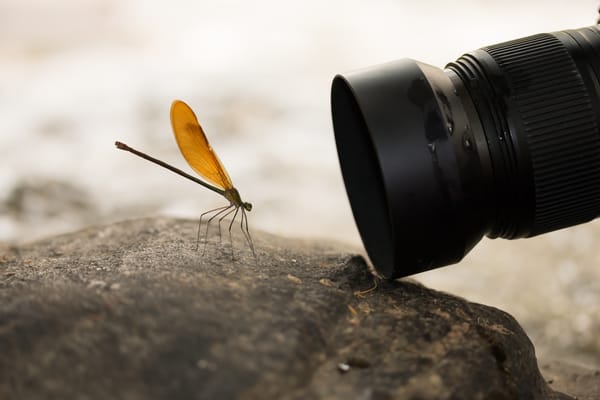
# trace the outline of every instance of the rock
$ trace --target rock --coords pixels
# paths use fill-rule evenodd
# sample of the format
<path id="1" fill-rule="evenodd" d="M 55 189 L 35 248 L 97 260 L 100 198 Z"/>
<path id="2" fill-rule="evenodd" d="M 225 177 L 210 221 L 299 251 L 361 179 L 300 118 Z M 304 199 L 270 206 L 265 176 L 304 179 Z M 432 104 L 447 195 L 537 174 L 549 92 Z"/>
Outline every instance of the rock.
<path id="1" fill-rule="evenodd" d="M 387 282 L 375 281 L 362 257 L 341 245 L 282 238 L 254 231 L 255 259 L 238 231 L 233 234 L 234 261 L 226 233 L 221 244 L 213 234 L 204 251 L 195 251 L 196 221 L 163 218 L 128 221 L 60 236 L 22 246 L 4 248 L 0 254 L 0 398 L 161 399 L 457 399 L 563 399 L 570 398 L 552 390 L 539 371 L 532 343 L 512 316 L 496 309 L 432 290 L 410 280 Z"/>
<path id="2" fill-rule="evenodd" d="M 552 360 L 554 361 L 541 363 L 541 369 L 546 379 L 550 386 L 570 395 L 579 400 L 596 400 L 600 399 L 600 368 L 593 368 L 568 362 L 557 360 Z"/>
<path id="3" fill-rule="evenodd" d="M 98 218 L 98 208 L 87 191 L 83 188 L 67 181 L 48 179 L 40 177 L 29 177 L 10 184 L 6 182 L 0 182 L 0 223 L 3 227 L 0 231 L 0 240 L 12 239 L 22 237 L 43 236 L 45 232 L 68 231 L 76 227 L 85 226 Z"/>

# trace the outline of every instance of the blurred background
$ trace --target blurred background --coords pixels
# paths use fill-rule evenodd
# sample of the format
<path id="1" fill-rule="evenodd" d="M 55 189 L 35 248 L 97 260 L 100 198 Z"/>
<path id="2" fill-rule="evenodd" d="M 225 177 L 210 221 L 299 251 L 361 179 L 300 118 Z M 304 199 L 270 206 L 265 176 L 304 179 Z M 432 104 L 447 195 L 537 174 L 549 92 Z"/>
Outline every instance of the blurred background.
<path id="1" fill-rule="evenodd" d="M 168 117 L 171 100 L 182 99 L 192 106 L 243 198 L 255 205 L 250 217 L 251 228 L 289 236 L 332 239 L 361 247 L 341 179 L 330 120 L 329 87 L 334 74 L 407 56 L 440 67 L 464 53 L 483 46 L 536 33 L 582 27 L 595 23 L 599 2 L 588 0 L 508 0 L 501 2 L 468 1 L 346 0 L 287 2 L 271 0 L 173 1 L 111 0 L 1 0 L 0 9 L 0 242 L 10 243 L 28 242 L 45 236 L 125 219 L 161 215 L 196 218 L 201 212 L 224 204 L 222 198 L 180 177 L 114 148 L 116 139 L 189 171 L 175 144 Z M 429 286 L 505 310 L 515 316 L 529 334 L 541 359 L 557 358 L 600 366 L 600 223 L 594 222 L 532 239 L 513 241 L 484 239 L 459 265 L 417 275 L 417 279 Z"/>

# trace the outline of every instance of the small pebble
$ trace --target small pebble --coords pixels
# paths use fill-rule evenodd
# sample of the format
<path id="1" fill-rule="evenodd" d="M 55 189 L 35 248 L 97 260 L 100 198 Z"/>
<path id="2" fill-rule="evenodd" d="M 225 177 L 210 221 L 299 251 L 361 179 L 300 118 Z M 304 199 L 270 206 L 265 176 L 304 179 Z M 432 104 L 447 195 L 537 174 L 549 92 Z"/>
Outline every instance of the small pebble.
<path id="1" fill-rule="evenodd" d="M 88 289 L 102 289 L 106 287 L 106 282 L 99 280 L 91 280 L 87 286 Z"/>
<path id="2" fill-rule="evenodd" d="M 346 363 L 339 363 L 337 366 L 339 372 L 342 373 L 347 373 L 352 368 Z"/>
<path id="3" fill-rule="evenodd" d="M 319 283 L 324 286 L 331 287 L 333 286 L 333 282 L 329 279 L 324 278 L 319 280 Z"/>

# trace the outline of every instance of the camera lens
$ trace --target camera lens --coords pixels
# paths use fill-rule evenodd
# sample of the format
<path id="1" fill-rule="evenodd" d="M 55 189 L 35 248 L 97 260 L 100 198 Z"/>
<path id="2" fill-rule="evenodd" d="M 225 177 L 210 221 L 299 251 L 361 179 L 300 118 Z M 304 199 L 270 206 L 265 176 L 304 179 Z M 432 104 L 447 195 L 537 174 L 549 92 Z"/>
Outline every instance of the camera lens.
<path id="1" fill-rule="evenodd" d="M 596 219 L 600 211 L 600 29 L 593 27 L 536 35 L 490 46 L 468 53 L 441 69 L 408 58 L 337 76 L 333 80 L 331 95 L 333 125 L 342 173 L 356 223 L 367 252 L 376 269 L 387 278 L 404 276 L 458 262 L 485 236 L 511 239 L 529 237 Z"/>

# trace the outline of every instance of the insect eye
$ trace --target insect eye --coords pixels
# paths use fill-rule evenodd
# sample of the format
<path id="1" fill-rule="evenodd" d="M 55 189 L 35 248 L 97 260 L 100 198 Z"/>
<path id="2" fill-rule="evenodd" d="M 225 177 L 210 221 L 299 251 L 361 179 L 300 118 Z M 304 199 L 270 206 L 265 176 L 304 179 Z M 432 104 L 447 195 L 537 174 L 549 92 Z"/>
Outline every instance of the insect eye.
<path id="1" fill-rule="evenodd" d="M 246 201 L 243 205 L 244 209 L 247 211 L 251 211 L 252 209 L 252 204 L 247 202 Z"/>

